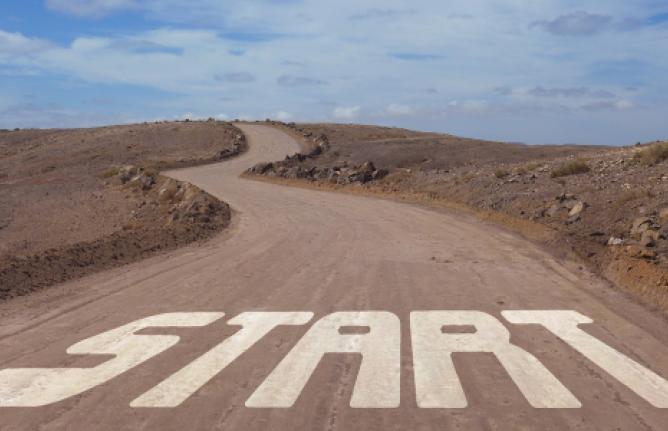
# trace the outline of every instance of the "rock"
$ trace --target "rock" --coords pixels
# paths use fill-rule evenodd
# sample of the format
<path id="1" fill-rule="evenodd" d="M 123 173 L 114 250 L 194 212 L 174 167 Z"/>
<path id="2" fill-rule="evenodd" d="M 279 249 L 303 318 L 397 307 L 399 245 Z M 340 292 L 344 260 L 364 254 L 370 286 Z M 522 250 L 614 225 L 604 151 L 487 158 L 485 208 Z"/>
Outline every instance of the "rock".
<path id="1" fill-rule="evenodd" d="M 659 239 L 668 240 L 668 221 L 665 221 L 659 230 L 658 233 Z"/>
<path id="2" fill-rule="evenodd" d="M 348 178 L 350 183 L 359 183 L 364 184 L 372 180 L 373 173 L 375 170 L 375 168 L 371 162 L 366 162 L 358 168 L 353 168 Z"/>
<path id="3" fill-rule="evenodd" d="M 160 189 L 158 193 L 158 200 L 162 202 L 168 201 L 172 199 L 178 190 L 178 184 L 175 180 L 170 178 L 166 181 Z"/>
<path id="4" fill-rule="evenodd" d="M 581 218 L 580 214 L 576 214 L 574 215 L 569 217 L 566 222 L 566 225 L 570 225 L 580 221 L 581 219 Z"/>
<path id="5" fill-rule="evenodd" d="M 312 175 L 314 179 L 319 180 L 327 180 L 330 178 L 332 171 L 330 168 L 323 168 L 319 169 L 316 169 L 313 173 Z"/>
<path id="6" fill-rule="evenodd" d="M 372 180 L 379 180 L 385 177 L 389 174 L 389 170 L 385 169 L 382 168 L 377 170 L 372 173 Z"/>
<path id="7" fill-rule="evenodd" d="M 632 237 L 641 237 L 644 232 L 652 228 L 653 222 L 651 218 L 645 217 L 639 217 L 633 221 L 630 233 Z"/>
<path id="8" fill-rule="evenodd" d="M 367 161 L 360 166 L 360 172 L 369 173 L 373 173 L 376 169 L 374 165 L 371 161 Z"/>
<path id="9" fill-rule="evenodd" d="M 138 172 L 138 168 L 135 168 L 137 167 L 131 165 L 127 165 L 120 168 L 118 172 L 118 176 L 122 183 L 124 184 L 131 180 L 132 178 L 136 176 Z"/>
<path id="10" fill-rule="evenodd" d="M 575 203 L 569 212 L 569 217 L 572 217 L 579 216 L 582 212 L 588 205 L 585 202 L 579 201 Z"/>
<path id="11" fill-rule="evenodd" d="M 560 202 L 563 202 L 576 199 L 575 195 L 567 193 L 563 193 L 561 194 L 556 196 L 555 199 L 556 200 Z"/>
<path id="12" fill-rule="evenodd" d="M 151 189 L 151 188 L 155 182 L 155 177 L 148 175 L 142 173 L 132 178 L 128 183 L 128 185 L 139 188 L 146 191 Z"/>
<path id="13" fill-rule="evenodd" d="M 316 157 L 322 154 L 323 150 L 321 146 L 317 146 L 311 150 L 308 154 L 309 157 Z"/>
<path id="14" fill-rule="evenodd" d="M 273 169 L 274 167 L 273 163 L 259 163 L 250 168 L 249 171 L 250 173 L 262 175 Z"/>
<path id="15" fill-rule="evenodd" d="M 223 160 L 231 157 L 235 155 L 238 151 L 237 149 L 228 148 L 223 150 L 218 153 L 217 157 L 219 160 Z M 235 144 L 235 148 L 237 148 L 236 146 Z"/>
<path id="16" fill-rule="evenodd" d="M 659 231 L 647 230 L 642 233 L 642 235 L 640 241 L 640 245 L 644 247 L 654 247 L 659 239 Z"/>
<path id="17" fill-rule="evenodd" d="M 624 244 L 624 240 L 620 238 L 612 237 L 610 237 L 607 244 L 610 246 L 621 246 Z"/>

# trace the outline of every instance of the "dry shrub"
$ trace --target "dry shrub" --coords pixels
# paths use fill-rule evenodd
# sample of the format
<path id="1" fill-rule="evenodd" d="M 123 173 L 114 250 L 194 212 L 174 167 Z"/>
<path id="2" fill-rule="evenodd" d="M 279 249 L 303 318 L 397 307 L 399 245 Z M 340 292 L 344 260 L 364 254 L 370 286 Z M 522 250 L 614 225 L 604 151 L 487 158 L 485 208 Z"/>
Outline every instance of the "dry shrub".
<path id="1" fill-rule="evenodd" d="M 656 195 L 650 190 L 628 190 L 619 195 L 619 196 L 612 204 L 612 208 L 621 208 L 632 202 L 636 200 L 648 198 L 653 199 Z"/>
<path id="2" fill-rule="evenodd" d="M 586 161 L 582 159 L 577 159 L 575 160 L 566 162 L 561 165 L 557 168 L 553 170 L 551 174 L 552 178 L 556 178 L 568 176 L 573 175 L 583 174 L 589 172 L 590 168 Z"/>
<path id="3" fill-rule="evenodd" d="M 633 157 L 646 165 L 654 165 L 662 162 L 668 159 L 668 142 L 663 142 L 651 146 L 638 152 Z"/>
<path id="4" fill-rule="evenodd" d="M 99 174 L 98 177 L 103 179 L 113 177 L 119 174 L 119 170 L 120 171 L 118 167 L 112 167 Z"/>

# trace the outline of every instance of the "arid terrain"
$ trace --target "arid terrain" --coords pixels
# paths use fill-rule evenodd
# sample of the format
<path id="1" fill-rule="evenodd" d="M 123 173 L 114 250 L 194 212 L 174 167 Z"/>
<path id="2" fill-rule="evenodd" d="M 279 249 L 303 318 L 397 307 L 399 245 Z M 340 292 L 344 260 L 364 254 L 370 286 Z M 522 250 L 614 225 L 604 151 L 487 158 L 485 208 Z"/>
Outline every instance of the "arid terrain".
<path id="1" fill-rule="evenodd" d="M 241 124 L 249 143 L 248 152 L 223 163 L 162 172 L 166 177 L 195 186 L 226 202 L 239 213 L 229 230 L 210 239 L 0 303 L 0 425 L 3 430 L 37 429 L 108 430 L 258 429 L 361 429 L 366 430 L 451 429 L 583 429 L 664 430 L 668 400 L 668 336 L 665 318 L 634 302 L 573 260 L 557 257 L 515 234 L 460 211 L 433 209 L 349 193 L 332 193 L 238 177 L 257 163 L 279 160 L 300 150 L 296 139 L 274 127 Z"/>
<path id="2" fill-rule="evenodd" d="M 622 148 L 579 146 L 532 146 L 475 140 L 446 135 L 372 126 L 318 124 L 274 124 L 306 142 L 308 156 L 293 157 L 272 165 L 261 165 L 252 171 L 270 178 L 281 178 L 321 187 L 408 201 L 434 207 L 448 207 L 476 213 L 480 217 L 510 228 L 549 247 L 554 254 L 563 256 L 573 253 L 591 268 L 652 306 L 668 310 L 668 155 L 668 144 L 659 142 Z"/>
<path id="3" fill-rule="evenodd" d="M 0 132 L 0 296 L 2 300 L 76 277 L 140 259 L 159 251 L 169 249 L 211 236 L 229 223 L 230 212 L 226 205 L 195 187 L 159 176 L 161 169 L 197 165 L 221 160 L 245 151 L 245 141 L 242 133 L 231 124 L 211 121 L 157 123 L 70 130 L 21 130 Z"/>

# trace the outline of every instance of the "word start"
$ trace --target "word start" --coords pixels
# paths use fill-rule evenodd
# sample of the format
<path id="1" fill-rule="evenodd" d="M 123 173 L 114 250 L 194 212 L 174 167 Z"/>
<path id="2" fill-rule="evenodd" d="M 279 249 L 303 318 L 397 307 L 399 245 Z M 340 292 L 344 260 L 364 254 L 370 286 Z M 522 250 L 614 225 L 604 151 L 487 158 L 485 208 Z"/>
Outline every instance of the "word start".
<path id="1" fill-rule="evenodd" d="M 498 319 L 481 311 L 415 311 L 410 313 L 410 331 L 416 402 L 419 408 L 455 409 L 467 407 L 467 400 L 452 359 L 453 352 L 485 352 L 494 354 L 532 407 L 550 409 L 581 408 L 581 402 L 532 354 L 510 342 L 510 333 Z M 397 408 L 400 403 L 400 320 L 395 314 L 383 311 L 338 312 L 324 316 L 313 325 L 244 403 L 248 408 L 289 408 L 294 404 L 324 355 L 331 353 L 360 353 L 362 358 L 350 402 L 351 408 Z M 141 319 L 76 343 L 66 350 L 69 355 L 113 355 L 112 359 L 92 368 L 11 368 L 0 370 L 0 407 L 38 407 L 60 402 L 104 383 L 174 346 L 180 339 L 174 335 L 142 335 L 136 333 L 146 328 L 167 327 L 203 327 L 223 318 L 222 312 L 181 312 L 156 315 Z M 180 405 L 273 329 L 282 325 L 305 325 L 314 317 L 312 312 L 243 312 L 226 323 L 242 327 L 219 344 L 131 402 L 130 406 L 136 408 L 172 408 Z M 579 325 L 594 323 L 591 319 L 575 311 L 566 310 L 528 311 L 502 311 L 503 318 L 514 325 L 540 325 L 656 408 L 668 408 L 668 382 L 660 376 L 582 330 Z"/>

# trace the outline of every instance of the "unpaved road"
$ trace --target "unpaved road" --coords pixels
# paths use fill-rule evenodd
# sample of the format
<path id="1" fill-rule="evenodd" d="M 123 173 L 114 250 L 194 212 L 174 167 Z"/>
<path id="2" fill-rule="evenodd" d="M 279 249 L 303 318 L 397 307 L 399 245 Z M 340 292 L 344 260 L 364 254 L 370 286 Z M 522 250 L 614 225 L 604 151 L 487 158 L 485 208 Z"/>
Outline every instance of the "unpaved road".
<path id="1" fill-rule="evenodd" d="M 259 161 L 274 160 L 298 149 L 296 143 L 280 131 L 261 126 L 243 126 L 252 144 L 248 153 L 227 163 L 171 172 L 226 200 L 238 213 L 232 229 L 217 239 L 12 301 L 0 307 L 0 430 L 182 430 L 413 429 L 666 430 L 668 393 L 664 380 L 668 373 L 668 325 L 572 264 L 559 262 L 537 247 L 496 228 L 453 214 L 444 214 L 387 201 L 285 187 L 237 178 L 241 171 Z M 555 335 L 567 325 L 556 317 L 542 326 L 516 323 L 535 320 L 537 315 L 502 314 L 506 310 L 572 310 L 594 321 Z M 495 354 L 483 352 L 490 345 L 506 346 L 504 326 L 517 348 L 499 348 Z M 156 317 L 115 332 L 103 333 L 161 313 L 182 313 Z M 445 379 L 450 351 L 456 372 Z M 257 312 L 295 312 L 289 315 Z M 321 353 L 338 350 L 352 353 Z"/>

